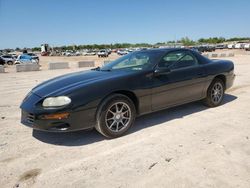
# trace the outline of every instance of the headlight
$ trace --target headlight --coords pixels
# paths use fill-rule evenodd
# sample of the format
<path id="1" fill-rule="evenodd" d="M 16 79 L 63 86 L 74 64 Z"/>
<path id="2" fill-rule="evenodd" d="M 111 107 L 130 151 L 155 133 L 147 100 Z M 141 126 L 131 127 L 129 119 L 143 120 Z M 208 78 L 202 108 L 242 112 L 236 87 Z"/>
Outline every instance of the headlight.
<path id="1" fill-rule="evenodd" d="M 51 97 L 47 98 L 44 100 L 42 105 L 45 107 L 57 107 L 66 105 L 71 103 L 71 99 L 69 97 L 65 96 L 61 96 L 57 97 Z"/>

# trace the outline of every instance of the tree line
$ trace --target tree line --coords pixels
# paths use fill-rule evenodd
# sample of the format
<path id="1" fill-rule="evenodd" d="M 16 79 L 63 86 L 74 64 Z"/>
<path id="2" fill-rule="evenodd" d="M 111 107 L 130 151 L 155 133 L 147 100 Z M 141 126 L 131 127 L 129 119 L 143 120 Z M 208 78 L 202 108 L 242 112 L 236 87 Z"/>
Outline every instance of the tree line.
<path id="1" fill-rule="evenodd" d="M 52 49 L 62 51 L 70 50 L 74 50 L 91 49 L 89 50 L 96 49 L 106 49 L 108 48 L 113 49 L 126 48 L 145 47 L 163 46 L 166 45 L 174 45 L 177 43 L 181 44 L 185 46 L 190 46 L 202 44 L 217 44 L 225 42 L 240 41 L 246 41 L 246 40 L 250 41 L 250 37 L 236 37 L 225 39 L 227 38 L 221 37 L 217 37 L 201 38 L 195 41 L 187 37 L 184 37 L 179 40 L 175 41 L 159 42 L 155 44 L 143 43 L 134 43 L 136 44 L 129 43 L 125 43 L 105 44 L 98 44 L 78 45 L 71 45 L 55 47 Z M 24 49 L 26 49 L 34 51 L 40 51 L 41 47 L 28 48 L 24 48 L 22 49 L 17 47 L 14 51 L 21 51 Z M 4 49 L 4 51 L 10 52 L 14 50 L 12 49 Z"/>

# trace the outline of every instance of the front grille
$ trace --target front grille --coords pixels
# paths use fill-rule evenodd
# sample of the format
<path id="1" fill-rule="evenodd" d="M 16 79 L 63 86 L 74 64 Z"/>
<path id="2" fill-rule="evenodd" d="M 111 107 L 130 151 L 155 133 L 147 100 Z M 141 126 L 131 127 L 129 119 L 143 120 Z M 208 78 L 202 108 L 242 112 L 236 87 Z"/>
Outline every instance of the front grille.
<path id="1" fill-rule="evenodd" d="M 23 110 L 22 113 L 22 121 L 28 123 L 29 125 L 33 125 L 35 119 L 35 115 L 31 113 L 29 113 Z"/>
<path id="2" fill-rule="evenodd" d="M 33 114 L 29 113 L 28 113 L 26 118 L 27 122 L 32 123 L 34 123 L 35 116 Z"/>

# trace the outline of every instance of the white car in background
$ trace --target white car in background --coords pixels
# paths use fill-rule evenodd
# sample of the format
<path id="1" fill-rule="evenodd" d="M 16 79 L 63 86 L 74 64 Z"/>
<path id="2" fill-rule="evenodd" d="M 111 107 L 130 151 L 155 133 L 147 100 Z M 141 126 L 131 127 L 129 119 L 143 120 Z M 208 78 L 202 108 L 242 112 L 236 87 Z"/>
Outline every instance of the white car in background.
<path id="1" fill-rule="evenodd" d="M 127 50 L 118 50 L 117 53 L 119 55 L 125 55 L 129 53 Z"/>
<path id="2" fill-rule="evenodd" d="M 233 44 L 228 44 L 227 47 L 229 49 L 234 49 L 235 47 L 235 45 Z"/>
<path id="3" fill-rule="evenodd" d="M 244 43 L 239 43 L 235 44 L 235 49 L 243 49 L 244 47 Z"/>
<path id="4" fill-rule="evenodd" d="M 89 50 L 84 52 L 83 51 L 82 55 L 87 56 L 92 56 L 96 55 L 96 52 Z"/>
<path id="5" fill-rule="evenodd" d="M 250 43 L 248 43 L 244 45 L 244 49 L 247 51 L 250 51 Z"/>
<path id="6" fill-rule="evenodd" d="M 103 49 L 101 50 L 97 53 L 98 57 L 108 57 L 109 56 L 109 52 L 107 50 Z"/>
<path id="7" fill-rule="evenodd" d="M 3 55 L 1 56 L 3 60 L 4 60 L 6 64 L 11 65 L 13 65 L 15 61 L 15 58 L 11 55 Z"/>

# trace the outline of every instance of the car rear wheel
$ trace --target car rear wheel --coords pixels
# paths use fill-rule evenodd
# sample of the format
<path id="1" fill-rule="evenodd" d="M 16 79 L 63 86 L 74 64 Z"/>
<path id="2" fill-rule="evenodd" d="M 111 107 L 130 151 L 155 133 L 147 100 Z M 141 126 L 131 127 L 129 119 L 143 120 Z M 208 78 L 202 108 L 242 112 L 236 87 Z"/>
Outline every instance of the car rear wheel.
<path id="1" fill-rule="evenodd" d="M 96 128 L 98 132 L 99 132 L 106 137 L 110 138 L 114 138 L 119 137 L 125 134 L 128 129 L 133 125 L 136 116 L 136 112 L 135 107 L 132 101 L 127 96 L 119 94 L 114 94 L 106 99 L 100 106 L 98 110 L 97 117 L 97 123 Z"/>
<path id="2" fill-rule="evenodd" d="M 216 78 L 211 84 L 208 89 L 207 92 L 207 96 L 204 100 L 204 104 L 209 107 L 214 107 L 218 106 L 222 103 L 224 96 L 225 89 L 225 85 L 223 81 L 220 79 Z"/>

